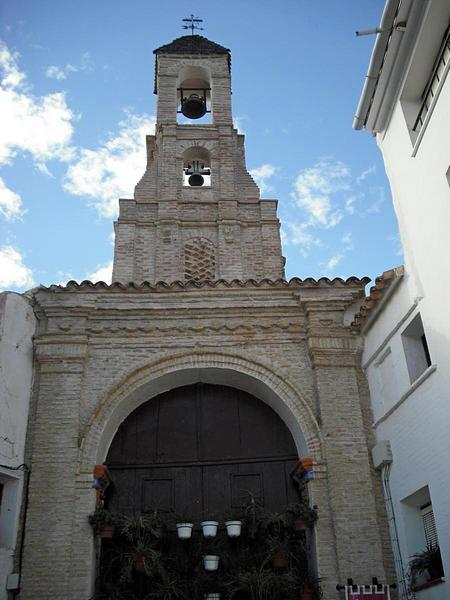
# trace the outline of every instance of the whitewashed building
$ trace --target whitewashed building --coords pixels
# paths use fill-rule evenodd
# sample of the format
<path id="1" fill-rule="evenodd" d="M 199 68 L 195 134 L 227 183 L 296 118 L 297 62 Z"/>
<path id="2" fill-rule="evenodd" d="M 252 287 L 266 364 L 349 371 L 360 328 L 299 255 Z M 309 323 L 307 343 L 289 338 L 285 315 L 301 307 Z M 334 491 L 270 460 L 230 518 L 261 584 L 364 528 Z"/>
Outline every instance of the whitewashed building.
<path id="1" fill-rule="evenodd" d="M 0 600 L 7 600 L 9 592 L 18 588 L 18 577 L 15 573 L 20 569 L 23 546 L 19 526 L 19 514 L 22 503 L 22 496 L 27 487 L 28 468 L 25 462 L 25 446 L 33 367 L 33 350 L 32 337 L 34 333 L 36 321 L 29 297 L 10 292 L 0 293 L 0 520 Z"/>
<path id="2" fill-rule="evenodd" d="M 364 336 L 363 365 L 369 380 L 376 445 L 373 452 L 375 465 L 382 472 L 387 508 L 391 518 L 391 535 L 402 597 L 433 600 L 450 598 L 450 583 L 444 579 L 450 577 L 450 319 L 446 304 L 450 296 L 450 235 L 450 79 L 447 75 L 450 67 L 450 0 L 387 0 L 354 123 L 355 130 L 364 128 L 373 133 L 382 152 L 390 184 L 404 252 L 405 266 L 386 272 L 378 279 L 356 321 Z M 426 549 L 427 544 L 439 544 L 443 566 L 442 576 L 425 574 L 416 577 L 411 589 L 410 562 L 413 555 Z"/>

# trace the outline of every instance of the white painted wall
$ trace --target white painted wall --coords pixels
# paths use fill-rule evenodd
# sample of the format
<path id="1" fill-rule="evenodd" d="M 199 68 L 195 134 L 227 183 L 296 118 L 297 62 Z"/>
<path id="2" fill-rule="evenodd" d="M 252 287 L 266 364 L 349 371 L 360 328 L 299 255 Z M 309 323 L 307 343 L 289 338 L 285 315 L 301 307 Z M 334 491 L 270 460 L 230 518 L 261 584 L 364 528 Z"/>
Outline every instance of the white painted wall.
<path id="1" fill-rule="evenodd" d="M 390 440 L 393 455 L 391 486 L 403 560 L 406 565 L 410 556 L 424 547 L 424 536 L 416 519 L 417 511 L 410 496 L 427 486 L 433 506 L 447 582 L 416 593 L 418 600 L 448 600 L 450 596 L 450 315 L 448 307 L 450 296 L 450 183 L 447 175 L 450 165 L 450 76 L 446 76 L 428 123 L 414 147 L 400 98 L 397 102 L 386 131 L 377 134 L 377 141 L 382 152 L 391 187 L 405 258 L 405 276 L 378 318 L 366 333 L 363 357 L 369 382 L 377 441 Z M 401 334 L 419 311 L 422 319 L 433 366 L 427 369 L 418 384 L 411 384 Z M 410 80 L 421 75 L 414 65 L 423 60 L 433 28 L 425 23 L 418 38 L 406 83 L 410 88 L 424 89 L 426 81 Z M 432 0 L 425 19 L 443 19 L 447 24 L 450 17 L 450 5 L 447 0 Z"/>
<path id="2" fill-rule="evenodd" d="M 0 482 L 4 485 L 0 516 L 0 600 L 6 600 L 7 594 L 5 588 L 7 575 L 12 572 L 14 548 L 16 543 L 19 513 L 23 483 L 23 470 L 14 471 L 5 467 L 17 467 L 24 462 L 24 451 L 32 377 L 32 362 L 33 356 L 32 337 L 34 333 L 36 320 L 32 309 L 27 299 L 19 294 L 6 292 L 0 294 L 0 464 L 5 466 L 0 468 Z"/>

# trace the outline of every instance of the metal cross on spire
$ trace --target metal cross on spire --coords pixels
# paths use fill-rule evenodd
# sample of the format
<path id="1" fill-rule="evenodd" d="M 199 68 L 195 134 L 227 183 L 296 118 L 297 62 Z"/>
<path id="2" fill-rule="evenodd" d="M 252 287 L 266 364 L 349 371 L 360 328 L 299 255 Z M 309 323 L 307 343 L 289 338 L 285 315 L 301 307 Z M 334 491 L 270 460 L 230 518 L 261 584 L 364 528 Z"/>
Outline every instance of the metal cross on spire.
<path id="1" fill-rule="evenodd" d="M 191 14 L 189 18 L 185 18 L 181 20 L 189 24 L 183 24 L 182 27 L 184 29 L 191 29 L 191 35 L 194 35 L 194 30 L 203 30 L 203 27 L 200 27 L 199 23 L 203 23 L 203 19 L 198 18 Z"/>

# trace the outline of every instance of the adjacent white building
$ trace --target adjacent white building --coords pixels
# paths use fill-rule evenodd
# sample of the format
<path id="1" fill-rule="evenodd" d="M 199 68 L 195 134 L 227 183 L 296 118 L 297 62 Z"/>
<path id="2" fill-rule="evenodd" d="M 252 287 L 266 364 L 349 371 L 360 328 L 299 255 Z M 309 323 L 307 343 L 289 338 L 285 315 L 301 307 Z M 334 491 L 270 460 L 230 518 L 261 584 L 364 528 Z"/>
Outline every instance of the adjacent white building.
<path id="1" fill-rule="evenodd" d="M 0 519 L 0 600 L 7 600 L 8 592 L 18 589 L 18 577 L 17 572 L 20 565 L 22 544 L 18 538 L 19 530 L 19 515 L 21 507 L 26 511 L 26 503 L 22 503 L 28 475 L 27 468 L 24 464 L 25 446 L 33 370 L 33 346 L 32 337 L 34 333 L 36 321 L 31 303 L 27 296 L 9 292 L 0 293 Z"/>
<path id="2" fill-rule="evenodd" d="M 390 184 L 405 257 L 405 267 L 387 272 L 380 277 L 356 320 L 365 338 L 363 361 L 371 392 L 375 438 L 374 463 L 382 471 L 387 506 L 391 519 L 391 534 L 399 579 L 407 578 L 401 585 L 402 596 L 429 600 L 450 599 L 450 313 L 448 307 L 450 296 L 450 95 L 450 0 L 387 0 L 354 123 L 355 130 L 365 128 L 373 133 L 382 152 Z M 428 543 L 440 544 L 444 577 L 418 576 L 412 592 L 407 589 L 409 564 L 412 555 L 425 549 Z"/>

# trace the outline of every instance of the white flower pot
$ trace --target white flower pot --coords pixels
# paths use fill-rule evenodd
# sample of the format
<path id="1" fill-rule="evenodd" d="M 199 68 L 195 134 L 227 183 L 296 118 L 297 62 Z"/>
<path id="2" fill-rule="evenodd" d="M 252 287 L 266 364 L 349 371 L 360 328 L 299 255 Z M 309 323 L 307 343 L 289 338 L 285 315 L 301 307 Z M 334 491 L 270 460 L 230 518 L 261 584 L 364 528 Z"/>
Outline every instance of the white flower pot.
<path id="1" fill-rule="evenodd" d="M 221 594 L 219 593 L 206 593 L 208 594 L 204 594 L 204 599 L 207 600 L 220 600 Z"/>
<path id="2" fill-rule="evenodd" d="M 193 526 L 193 523 L 177 523 L 176 526 L 177 530 L 178 538 L 183 539 L 187 539 L 191 538 Z"/>
<path id="3" fill-rule="evenodd" d="M 231 537 L 236 537 L 240 536 L 241 531 L 242 521 L 237 520 L 235 521 L 227 521 L 225 524 L 227 531 L 228 536 Z"/>
<path id="4" fill-rule="evenodd" d="M 206 571 L 213 571 L 217 570 L 220 557 L 216 555 L 204 555 L 203 557 L 204 567 Z"/>
<path id="5" fill-rule="evenodd" d="M 217 533 L 218 524 L 220 524 L 216 521 L 203 521 L 201 524 L 203 531 L 204 538 L 205 537 L 215 537 Z"/>

